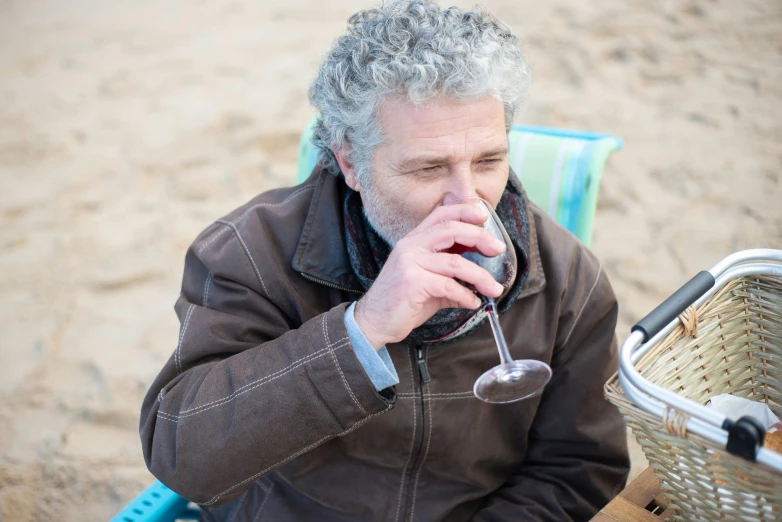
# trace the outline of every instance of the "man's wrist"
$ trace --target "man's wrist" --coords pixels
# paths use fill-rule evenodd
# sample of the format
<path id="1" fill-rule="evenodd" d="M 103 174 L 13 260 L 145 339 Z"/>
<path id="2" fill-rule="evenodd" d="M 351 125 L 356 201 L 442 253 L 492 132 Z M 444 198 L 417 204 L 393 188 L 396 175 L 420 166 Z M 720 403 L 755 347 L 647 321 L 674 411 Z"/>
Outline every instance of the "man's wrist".
<path id="1" fill-rule="evenodd" d="M 373 328 L 372 321 L 368 321 L 364 315 L 363 298 L 357 301 L 354 312 L 354 316 L 356 323 L 368 341 L 376 351 L 378 350 L 387 344 L 382 335 Z"/>

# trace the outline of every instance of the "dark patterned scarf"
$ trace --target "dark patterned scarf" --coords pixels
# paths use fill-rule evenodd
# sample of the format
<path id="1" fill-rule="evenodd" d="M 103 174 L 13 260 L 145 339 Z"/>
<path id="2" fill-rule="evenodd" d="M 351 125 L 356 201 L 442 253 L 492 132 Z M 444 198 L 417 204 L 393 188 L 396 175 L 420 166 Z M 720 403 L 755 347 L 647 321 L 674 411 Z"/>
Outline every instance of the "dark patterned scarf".
<path id="1" fill-rule="evenodd" d="M 360 194 L 346 187 L 343 205 L 343 214 L 347 248 L 353 271 L 361 283 L 365 291 L 370 287 L 380 272 L 391 251 L 391 247 L 374 229 L 365 216 Z M 509 292 L 498 304 L 498 310 L 500 314 L 507 311 L 520 294 L 529 271 L 529 237 L 530 231 L 527 211 L 521 191 L 509 180 L 496 210 L 498 216 L 505 227 L 516 250 L 518 265 L 517 276 Z M 486 317 L 482 306 L 475 310 L 455 308 L 442 309 L 422 325 L 412 331 L 405 342 L 432 344 L 451 342 L 468 334 L 477 328 Z"/>

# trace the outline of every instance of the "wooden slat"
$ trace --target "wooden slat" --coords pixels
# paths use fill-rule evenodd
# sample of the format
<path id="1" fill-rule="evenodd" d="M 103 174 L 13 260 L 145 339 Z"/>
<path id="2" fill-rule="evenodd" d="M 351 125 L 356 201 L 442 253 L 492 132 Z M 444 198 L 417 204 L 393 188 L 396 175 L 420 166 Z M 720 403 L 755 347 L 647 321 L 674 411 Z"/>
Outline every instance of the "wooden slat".
<path id="1" fill-rule="evenodd" d="M 591 519 L 591 522 L 616 522 L 616 520 L 607 515 L 602 512 L 599 512 L 596 516 Z"/>
<path id="2" fill-rule="evenodd" d="M 668 502 L 661 493 L 658 481 L 651 468 L 647 468 L 593 518 L 591 522 L 658 522 L 671 519 L 673 515 L 673 510 L 668 508 Z M 659 505 L 664 511 L 659 515 L 654 514 L 645 508 L 652 503 Z"/>
<path id="3" fill-rule="evenodd" d="M 617 522 L 660 522 L 660 518 L 645 509 L 645 508 L 632 503 L 620 496 L 618 496 L 607 505 L 601 512 Z"/>
<path id="4" fill-rule="evenodd" d="M 637 506 L 645 507 L 660 494 L 660 483 L 654 475 L 652 468 L 647 468 L 638 477 L 624 488 L 619 495 Z"/>
<path id="5" fill-rule="evenodd" d="M 657 504 L 667 509 L 669 502 L 668 500 L 662 492 L 660 492 L 654 499 Z"/>

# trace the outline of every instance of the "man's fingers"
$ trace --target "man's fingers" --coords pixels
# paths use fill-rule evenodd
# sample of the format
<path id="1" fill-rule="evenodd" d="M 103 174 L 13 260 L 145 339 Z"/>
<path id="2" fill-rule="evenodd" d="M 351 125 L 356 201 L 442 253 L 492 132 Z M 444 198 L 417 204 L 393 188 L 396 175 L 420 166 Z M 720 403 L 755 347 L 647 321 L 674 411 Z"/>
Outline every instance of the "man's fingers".
<path id="1" fill-rule="evenodd" d="M 489 217 L 488 213 L 480 206 L 476 204 L 465 203 L 465 204 L 446 205 L 438 207 L 417 226 L 414 230 L 415 233 L 420 233 L 436 225 L 449 221 L 458 221 L 475 225 L 479 225 L 486 221 Z"/>
<path id="2" fill-rule="evenodd" d="M 503 286 L 497 282 L 487 270 L 457 254 L 439 253 L 427 253 L 416 256 L 416 261 L 420 267 L 430 272 L 453 279 L 457 279 L 474 286 L 479 293 L 488 297 L 499 297 L 504 290 Z"/>
<path id="3" fill-rule="evenodd" d="M 506 248 L 504 241 L 499 240 L 482 227 L 456 221 L 449 221 L 436 225 L 425 231 L 415 238 L 416 242 L 420 242 L 430 252 L 446 251 L 456 244 L 462 245 L 464 247 L 476 249 L 486 256 L 491 257 L 503 253 Z"/>
<path id="4" fill-rule="evenodd" d="M 470 290 L 453 279 L 433 273 L 429 273 L 424 288 L 429 297 L 447 301 L 453 305 L 452 307 L 474 309 L 481 305 L 481 299 Z"/>

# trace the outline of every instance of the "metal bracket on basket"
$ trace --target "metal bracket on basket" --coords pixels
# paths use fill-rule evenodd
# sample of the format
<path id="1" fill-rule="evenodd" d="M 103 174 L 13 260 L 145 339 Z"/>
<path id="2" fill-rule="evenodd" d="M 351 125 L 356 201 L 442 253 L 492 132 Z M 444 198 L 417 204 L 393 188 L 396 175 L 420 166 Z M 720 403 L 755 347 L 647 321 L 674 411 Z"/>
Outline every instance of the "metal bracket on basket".
<path id="1" fill-rule="evenodd" d="M 732 279 L 752 275 L 770 275 L 782 277 L 782 250 L 756 249 L 738 252 L 724 259 L 710 270 L 702 272 L 697 275 L 632 328 L 632 332 L 622 345 L 620 352 L 619 382 L 625 393 L 637 406 L 663 420 L 667 409 L 675 409 L 691 417 L 686 424 L 686 430 L 702 437 L 734 454 L 751 461 L 756 461 L 782 473 L 782 455 L 762 447 L 765 430 L 750 416 L 733 421 L 721 414 L 702 405 L 659 386 L 644 378 L 635 367 L 635 363 L 680 324 L 679 315 L 690 306 L 698 307 Z"/>
<path id="2" fill-rule="evenodd" d="M 763 443 L 765 438 L 765 429 L 759 421 L 750 416 L 743 416 L 735 422 L 728 420 L 724 422 L 722 428 L 728 431 L 728 438 L 726 450 L 732 454 L 754 462 L 759 449 L 763 447 Z"/>

